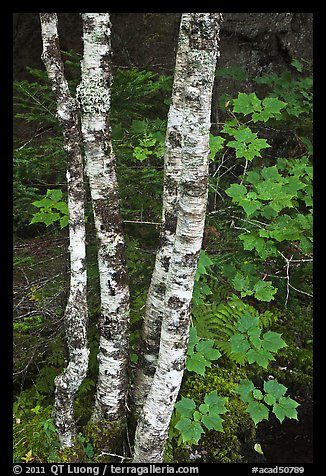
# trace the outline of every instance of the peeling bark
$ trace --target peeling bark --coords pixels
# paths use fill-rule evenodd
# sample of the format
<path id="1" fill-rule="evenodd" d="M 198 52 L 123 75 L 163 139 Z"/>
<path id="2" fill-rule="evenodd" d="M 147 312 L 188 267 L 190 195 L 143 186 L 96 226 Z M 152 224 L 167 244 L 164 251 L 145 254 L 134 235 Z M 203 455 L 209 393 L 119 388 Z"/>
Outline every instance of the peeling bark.
<path id="1" fill-rule="evenodd" d="M 68 84 L 64 75 L 64 68 L 61 60 L 56 13 L 40 13 L 43 47 L 42 59 L 45 65 L 57 103 L 57 115 L 63 131 L 64 147 L 67 157 L 67 173 L 68 193 L 70 256 L 71 275 L 70 280 L 70 292 L 64 316 L 66 331 L 66 339 L 69 352 L 69 363 L 63 373 L 55 379 L 55 389 L 54 418 L 62 447 L 71 447 L 76 434 L 73 405 L 75 394 L 87 373 L 89 350 L 87 346 L 86 328 L 88 315 L 86 293 L 87 280 L 85 263 L 86 253 L 84 206 L 83 159 L 81 151 L 81 136 L 79 124 L 77 103 L 70 95 Z"/>
<path id="2" fill-rule="evenodd" d="M 81 120 L 86 162 L 86 172 L 89 182 L 92 201 L 95 225 L 98 241 L 98 261 L 100 281 L 101 307 L 100 327 L 99 373 L 93 419 L 97 421 L 101 420 L 116 421 L 124 419 L 128 377 L 129 349 L 129 293 L 124 240 L 119 205 L 118 187 L 115 168 L 115 158 L 112 147 L 109 119 L 112 77 L 111 70 L 111 28 L 109 13 L 82 13 L 84 52 L 82 63 L 82 80 L 77 89 L 77 95 L 82 111 Z"/>
<path id="3" fill-rule="evenodd" d="M 188 37 L 189 45 L 186 54 L 187 65 L 184 82 L 182 132 L 183 139 L 182 152 L 182 170 L 179 184 L 177 225 L 169 268 L 166 279 L 166 286 L 158 363 L 151 388 L 139 419 L 135 436 L 134 463 L 157 463 L 163 461 L 164 446 L 173 409 L 180 387 L 185 365 L 185 359 L 189 334 L 190 309 L 195 273 L 203 235 L 207 198 L 210 115 L 212 93 L 218 48 L 218 38 L 221 13 L 192 13 L 183 15 L 182 19 L 185 23 L 185 31 Z"/>
<path id="4" fill-rule="evenodd" d="M 136 370 L 133 392 L 133 402 L 135 415 L 138 416 L 149 392 L 157 365 L 161 326 L 164 310 L 164 303 L 166 282 L 175 234 L 177 219 L 177 200 L 178 188 L 181 170 L 181 156 L 183 141 L 182 127 L 183 111 L 184 81 L 186 73 L 186 52 L 189 45 L 189 40 L 185 30 L 189 19 L 184 15 L 181 20 L 172 94 L 172 101 L 169 110 L 165 143 L 163 200 L 162 221 L 160 236 L 160 244 L 156 256 L 155 264 L 148 293 L 143 324 L 140 337 L 139 352 L 139 358 Z"/>

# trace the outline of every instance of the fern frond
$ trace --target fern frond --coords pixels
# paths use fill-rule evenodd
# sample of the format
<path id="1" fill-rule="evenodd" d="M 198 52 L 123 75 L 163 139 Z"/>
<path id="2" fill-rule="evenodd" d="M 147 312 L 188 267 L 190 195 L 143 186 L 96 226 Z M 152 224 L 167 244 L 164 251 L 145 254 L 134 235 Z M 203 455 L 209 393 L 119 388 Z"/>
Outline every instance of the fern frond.
<path id="1" fill-rule="evenodd" d="M 196 328 L 199 337 L 212 339 L 216 342 L 216 347 L 233 361 L 239 362 L 236 353 L 231 352 L 231 345 L 229 341 L 230 337 L 238 332 L 237 327 L 238 322 L 244 314 L 249 314 L 255 317 L 258 317 L 261 329 L 265 330 L 271 327 L 280 317 L 278 312 L 267 310 L 261 313 L 254 307 L 246 303 L 234 294 L 229 294 L 227 300 L 223 301 L 219 301 L 217 296 L 217 301 L 213 302 L 207 302 L 203 304 L 193 304 L 192 310 L 193 322 Z"/>

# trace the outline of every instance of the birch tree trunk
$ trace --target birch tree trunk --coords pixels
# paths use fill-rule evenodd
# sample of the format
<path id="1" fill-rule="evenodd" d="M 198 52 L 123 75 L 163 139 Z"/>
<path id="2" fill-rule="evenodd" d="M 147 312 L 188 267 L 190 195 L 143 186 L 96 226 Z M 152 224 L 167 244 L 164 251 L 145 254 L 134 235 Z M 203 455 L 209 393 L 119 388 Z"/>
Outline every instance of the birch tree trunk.
<path id="1" fill-rule="evenodd" d="M 134 414 L 138 416 L 147 397 L 153 379 L 157 364 L 162 319 L 164 312 L 164 303 L 166 282 L 176 229 L 177 217 L 177 197 L 181 168 L 181 156 L 183 140 L 182 132 L 184 81 L 186 74 L 186 53 L 189 43 L 186 29 L 190 19 L 185 14 L 181 19 L 171 103 L 168 116 L 165 144 L 163 200 L 162 221 L 160 236 L 160 244 L 156 256 L 155 264 L 148 293 L 143 324 L 141 331 L 138 358 L 133 389 L 133 396 Z"/>
<path id="2" fill-rule="evenodd" d="M 71 269 L 70 286 L 70 292 L 64 316 L 66 331 L 66 339 L 69 352 L 69 363 L 64 372 L 56 378 L 55 383 L 56 388 L 55 392 L 54 415 L 56 425 L 62 447 L 69 447 L 73 445 L 73 439 L 76 435 L 73 406 L 75 394 L 87 373 L 89 351 L 87 345 L 86 327 L 88 315 L 86 295 L 86 289 L 87 283 L 85 261 L 86 257 L 84 207 L 83 157 L 81 151 L 82 140 L 80 132 L 77 103 L 70 93 L 64 74 L 64 68 L 61 60 L 56 13 L 40 13 L 43 48 L 42 58 L 48 74 L 57 103 L 57 116 L 62 126 L 64 141 L 64 147 L 67 157 L 68 206 L 69 212 L 70 265 Z"/>
<path id="3" fill-rule="evenodd" d="M 110 126 L 108 117 L 110 109 L 112 75 L 111 70 L 111 28 L 109 13 L 82 13 L 84 52 L 82 63 L 82 80 L 77 90 L 77 97 L 80 101 L 82 112 L 81 120 L 86 162 L 86 171 L 89 181 L 98 245 L 98 264 L 99 270 L 101 303 L 99 356 L 99 373 L 93 419 L 97 421 L 106 420 L 113 422 L 124 420 L 128 378 L 129 346 L 129 293 L 124 240 L 119 205 L 118 187 L 115 168 L 115 158 L 112 147 Z"/>
<path id="4" fill-rule="evenodd" d="M 158 363 L 152 385 L 138 422 L 135 436 L 134 455 L 133 463 L 157 463 L 163 461 L 164 446 L 172 413 L 180 387 L 184 370 L 189 333 L 190 309 L 194 280 L 203 234 L 207 199 L 209 136 L 211 102 L 218 47 L 218 36 L 221 13 L 192 13 L 183 15 L 183 20 L 187 20 L 186 32 L 188 36 L 189 46 L 187 52 L 187 66 L 184 86 L 182 132 L 183 137 L 182 156 L 182 169 L 179 186 L 178 199 L 178 215 L 176 231 L 167 279 L 164 304 L 165 308 L 162 324 Z"/>

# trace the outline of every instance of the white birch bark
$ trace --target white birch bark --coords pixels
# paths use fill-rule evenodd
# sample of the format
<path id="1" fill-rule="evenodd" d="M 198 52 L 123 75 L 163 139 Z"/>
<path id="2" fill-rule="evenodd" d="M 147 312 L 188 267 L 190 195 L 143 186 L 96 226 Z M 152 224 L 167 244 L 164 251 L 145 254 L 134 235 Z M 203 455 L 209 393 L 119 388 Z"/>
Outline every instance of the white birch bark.
<path id="1" fill-rule="evenodd" d="M 56 388 L 55 392 L 54 415 L 56 425 L 62 447 L 71 447 L 76 434 L 73 405 L 75 394 L 87 373 L 89 350 L 87 346 L 87 340 L 86 329 L 88 316 L 86 294 L 87 283 L 85 262 L 86 256 L 84 206 L 83 160 L 81 149 L 82 143 L 79 124 L 77 104 L 70 94 L 67 82 L 64 75 L 64 70 L 60 52 L 56 13 L 40 13 L 43 48 L 42 58 L 54 91 L 57 103 L 57 116 L 62 126 L 64 141 L 64 147 L 67 157 L 68 206 L 69 214 L 70 264 L 71 268 L 70 285 L 70 292 L 64 316 L 66 329 L 66 339 L 69 352 L 69 364 L 62 374 L 57 377 L 55 381 Z"/>
<path id="2" fill-rule="evenodd" d="M 111 71 L 111 28 L 109 13 L 82 13 L 84 52 L 82 63 L 82 80 L 77 89 L 77 97 L 80 102 L 82 111 L 81 120 L 86 162 L 86 171 L 89 182 L 96 230 L 98 241 L 98 259 L 101 301 L 99 362 L 99 373 L 93 418 L 96 422 L 102 420 L 117 421 L 124 418 L 128 379 L 129 345 L 129 293 L 125 255 L 125 247 L 119 205 L 118 187 L 115 168 L 115 158 L 112 147 L 109 120 L 112 76 Z"/>
<path id="3" fill-rule="evenodd" d="M 164 448 L 173 409 L 180 387 L 184 370 L 189 333 L 190 313 L 190 306 L 196 269 L 203 236 L 207 198 L 209 137 L 211 101 L 218 47 L 218 37 L 221 15 L 217 13 L 192 13 L 183 15 L 183 19 L 187 18 L 186 30 L 189 41 L 185 82 L 184 86 L 182 132 L 183 137 L 182 156 L 182 169 L 179 186 L 178 199 L 178 218 L 172 254 L 167 277 L 164 305 L 165 309 L 162 324 L 158 363 L 153 382 L 136 428 L 133 463 L 157 463 L 163 461 Z"/>
<path id="4" fill-rule="evenodd" d="M 186 73 L 186 52 L 189 45 L 186 29 L 189 19 L 186 14 L 181 19 L 172 95 L 172 100 L 169 110 L 165 142 L 163 199 L 162 222 L 160 234 L 160 242 L 156 257 L 155 264 L 147 297 L 144 319 L 141 331 L 138 358 L 133 388 L 133 409 L 136 416 L 139 414 L 148 394 L 157 365 L 161 326 L 164 310 L 165 287 L 174 240 L 177 220 L 177 194 L 181 170 L 182 131 L 184 80 Z"/>

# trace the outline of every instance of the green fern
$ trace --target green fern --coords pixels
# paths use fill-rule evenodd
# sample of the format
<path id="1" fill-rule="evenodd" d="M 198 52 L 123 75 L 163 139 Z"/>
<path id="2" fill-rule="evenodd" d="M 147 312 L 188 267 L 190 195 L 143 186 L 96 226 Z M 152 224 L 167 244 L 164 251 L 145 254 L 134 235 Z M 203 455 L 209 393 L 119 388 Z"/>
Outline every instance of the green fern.
<path id="1" fill-rule="evenodd" d="M 225 354 L 232 360 L 236 360 L 236 356 L 232 355 L 231 350 L 230 337 L 237 332 L 236 325 L 240 318 L 246 313 L 259 318 L 260 327 L 263 331 L 269 328 L 280 318 L 280 312 L 267 310 L 260 314 L 257 309 L 241 300 L 239 297 L 232 293 L 227 292 L 225 286 L 223 289 L 219 288 L 214 289 L 215 293 L 208 297 L 213 301 L 197 305 L 193 303 L 192 311 L 193 323 L 196 327 L 198 336 L 214 340 L 217 348 Z M 218 280 L 216 280 L 214 285 L 218 284 Z M 224 299 L 219 298 L 222 294 Z"/>

